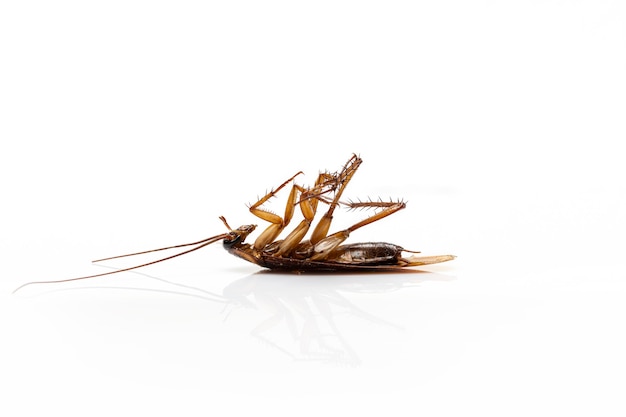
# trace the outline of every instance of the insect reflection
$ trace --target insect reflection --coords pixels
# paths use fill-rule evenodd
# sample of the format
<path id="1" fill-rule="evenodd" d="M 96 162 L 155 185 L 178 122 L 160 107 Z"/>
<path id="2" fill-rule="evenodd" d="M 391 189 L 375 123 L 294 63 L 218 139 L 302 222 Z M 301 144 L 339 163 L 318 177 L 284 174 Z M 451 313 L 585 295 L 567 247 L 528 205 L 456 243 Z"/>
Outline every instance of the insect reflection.
<path id="1" fill-rule="evenodd" d="M 301 275 L 294 277 L 288 274 L 278 274 L 268 271 L 261 271 L 232 282 L 220 291 L 213 291 L 193 285 L 183 284 L 180 279 L 173 281 L 134 271 L 138 275 L 149 279 L 153 284 L 144 287 L 106 286 L 86 286 L 52 290 L 52 292 L 99 290 L 133 291 L 169 295 L 221 306 L 224 322 L 228 322 L 231 316 L 238 316 L 237 323 L 243 318 L 252 322 L 247 331 L 255 339 L 291 360 L 301 362 L 322 362 L 330 365 L 354 367 L 360 365 L 362 360 L 359 354 L 358 336 L 347 337 L 343 334 L 355 320 L 371 324 L 367 339 L 384 336 L 387 331 L 402 331 L 404 327 L 369 312 L 358 304 L 359 294 L 385 294 L 416 287 L 426 281 L 444 282 L 453 278 L 441 274 L 425 272 L 415 273 L 394 273 L 392 277 L 379 275 L 343 274 L 330 281 L 323 275 Z"/>

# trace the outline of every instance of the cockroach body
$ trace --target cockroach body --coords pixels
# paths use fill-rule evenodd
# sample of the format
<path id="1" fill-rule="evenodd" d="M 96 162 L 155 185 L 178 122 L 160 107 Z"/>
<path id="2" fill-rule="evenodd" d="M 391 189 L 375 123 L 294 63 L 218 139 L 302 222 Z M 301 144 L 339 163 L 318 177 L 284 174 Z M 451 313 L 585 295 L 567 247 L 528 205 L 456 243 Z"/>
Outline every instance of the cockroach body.
<path id="1" fill-rule="evenodd" d="M 330 272 L 378 270 L 443 262 L 451 259 L 451 255 L 403 258 L 401 252 L 410 252 L 398 245 L 384 242 L 370 242 L 341 245 L 332 250 L 323 261 L 310 260 L 313 250 L 313 245 L 308 241 L 301 243 L 290 257 L 275 256 L 272 252 L 273 245 L 266 250 L 256 251 L 252 245 L 244 243 L 245 237 L 238 229 L 232 232 L 232 237 L 225 238 L 223 242 L 224 248 L 233 255 L 265 268 L 276 270 L 309 271 L 326 271 Z M 254 228 L 254 225 L 247 225 L 242 228 Z"/>
<path id="2" fill-rule="evenodd" d="M 224 217 L 220 218 L 229 231 L 200 241 L 101 259 L 95 262 L 177 248 L 192 246 L 191 249 L 154 261 L 110 272 L 75 278 L 52 281 L 40 281 L 35 283 L 51 283 L 71 281 L 113 274 L 140 268 L 180 256 L 221 240 L 225 249 L 232 254 L 262 267 L 274 270 L 307 271 L 377 271 L 439 263 L 454 259 L 454 255 L 416 256 L 419 252 L 407 250 L 398 245 L 382 242 L 374 242 L 343 244 L 350 234 L 361 227 L 379 220 L 405 208 L 406 204 L 401 201 L 370 201 L 345 202 L 339 199 L 363 160 L 354 154 L 337 173 L 321 172 L 314 185 L 309 188 L 293 183 L 283 217 L 262 208 L 263 204 L 292 182 L 301 172 L 297 173 L 248 207 L 251 213 L 270 224 L 256 239 L 254 243 L 245 243 L 246 238 L 256 229 L 256 225 L 245 225 L 235 229 L 231 228 Z M 340 206 L 344 206 L 350 209 L 377 209 L 374 214 L 344 230 L 328 235 L 335 209 Z M 290 222 L 297 207 L 305 218 L 282 240 L 276 239 Z M 320 202 L 329 206 L 311 233 L 308 240 L 304 239 L 313 223 Z"/>

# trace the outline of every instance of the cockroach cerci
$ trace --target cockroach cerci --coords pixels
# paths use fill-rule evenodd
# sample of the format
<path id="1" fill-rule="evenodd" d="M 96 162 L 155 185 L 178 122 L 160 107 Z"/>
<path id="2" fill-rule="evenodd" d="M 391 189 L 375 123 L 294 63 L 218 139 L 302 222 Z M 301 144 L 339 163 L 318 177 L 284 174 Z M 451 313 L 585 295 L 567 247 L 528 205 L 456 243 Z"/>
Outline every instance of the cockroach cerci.
<path id="1" fill-rule="evenodd" d="M 374 242 L 343 244 L 352 232 L 405 208 L 406 204 L 401 201 L 342 201 L 341 197 L 345 189 L 362 162 L 360 157 L 354 154 L 338 172 L 321 172 L 311 187 L 295 184 L 294 179 L 303 172 L 299 172 L 249 206 L 250 213 L 271 224 L 251 243 L 245 243 L 246 238 L 256 229 L 257 225 L 244 225 L 232 230 L 224 217 L 219 217 L 229 232 L 195 242 L 100 259 L 95 262 L 184 247 L 191 248 L 167 257 L 139 265 L 104 273 L 62 280 L 33 282 L 25 284 L 18 288 L 35 283 L 57 283 L 97 277 L 136 269 L 184 255 L 221 240 L 225 249 L 231 254 L 262 267 L 274 270 L 297 271 L 378 271 L 418 266 L 443 262 L 455 259 L 454 255 L 416 256 L 419 252 L 407 250 L 398 245 L 384 242 Z M 335 210 L 341 206 L 353 209 L 376 209 L 374 214 L 344 230 L 328 235 Z M 263 205 L 289 184 L 292 184 L 283 217 L 264 209 Z M 293 218 L 295 209 L 299 208 L 304 218 L 284 239 L 276 240 Z M 317 223 L 308 240 L 303 240 L 314 222 L 319 203 L 327 205 L 328 209 Z"/>

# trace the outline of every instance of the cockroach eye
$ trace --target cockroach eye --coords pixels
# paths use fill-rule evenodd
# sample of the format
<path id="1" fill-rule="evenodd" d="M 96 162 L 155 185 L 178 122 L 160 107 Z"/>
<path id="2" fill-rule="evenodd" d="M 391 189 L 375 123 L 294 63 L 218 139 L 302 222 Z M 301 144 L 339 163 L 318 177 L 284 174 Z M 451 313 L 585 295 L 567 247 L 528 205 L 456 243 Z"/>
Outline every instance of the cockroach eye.
<path id="1" fill-rule="evenodd" d="M 227 248 L 233 247 L 235 245 L 239 242 L 241 241 L 241 235 L 236 234 L 234 233 L 230 233 L 223 241 L 223 245 Z"/>

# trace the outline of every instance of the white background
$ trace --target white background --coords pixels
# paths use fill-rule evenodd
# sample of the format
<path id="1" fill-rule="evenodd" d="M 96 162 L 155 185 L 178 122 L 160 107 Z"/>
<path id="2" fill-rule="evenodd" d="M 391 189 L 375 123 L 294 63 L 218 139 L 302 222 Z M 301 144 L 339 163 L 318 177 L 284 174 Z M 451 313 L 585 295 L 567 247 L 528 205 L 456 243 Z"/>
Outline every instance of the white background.
<path id="1" fill-rule="evenodd" d="M 625 414 L 626 366 L 624 332 L 626 301 L 624 150 L 626 102 L 626 8 L 623 2 L 606 0 L 442 1 L 374 1 L 153 2 L 9 1 L 0 5 L 0 123 L 1 147 L 0 415 L 299 415 L 561 415 L 574 413 L 609 416 Z M 404 274 L 320 276 L 267 273 L 227 254 L 218 245 L 141 271 L 66 284 L 30 286 L 11 296 L 11 291 L 26 281 L 67 278 L 108 271 L 89 263 L 90 259 L 201 239 L 225 231 L 217 216 L 225 215 L 232 225 L 262 223 L 247 211 L 246 204 L 301 169 L 300 183 L 312 182 L 320 169 L 337 170 L 354 151 L 365 160 L 345 196 L 407 199 L 406 210 L 352 234 L 351 241 L 385 240 L 430 254 L 454 253 L 455 261 Z M 334 230 L 361 219 L 366 213 L 340 212 Z M 280 197 L 269 206 L 282 212 Z"/>

